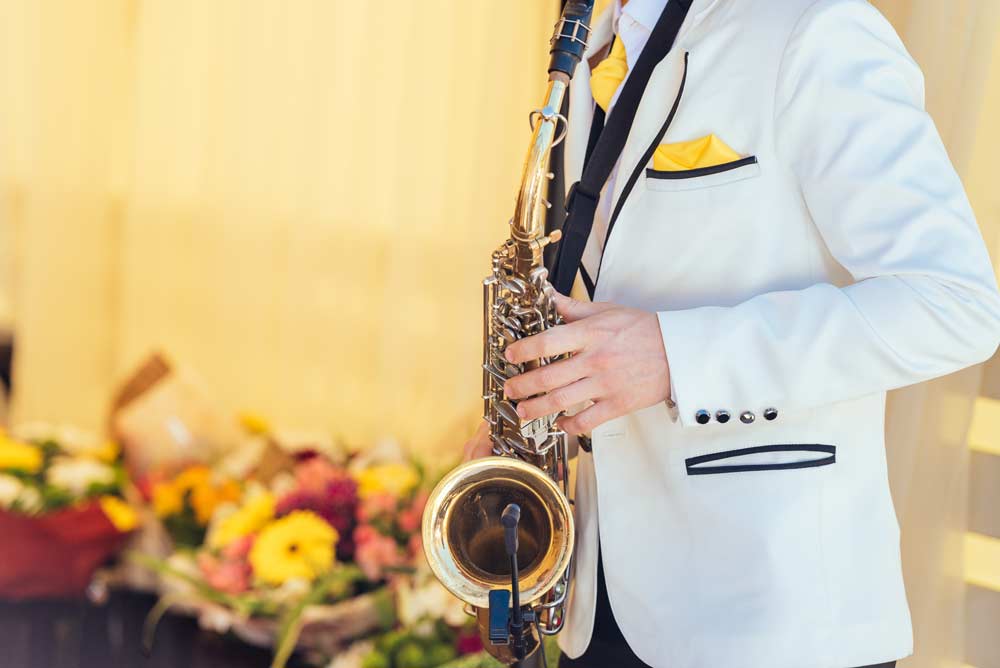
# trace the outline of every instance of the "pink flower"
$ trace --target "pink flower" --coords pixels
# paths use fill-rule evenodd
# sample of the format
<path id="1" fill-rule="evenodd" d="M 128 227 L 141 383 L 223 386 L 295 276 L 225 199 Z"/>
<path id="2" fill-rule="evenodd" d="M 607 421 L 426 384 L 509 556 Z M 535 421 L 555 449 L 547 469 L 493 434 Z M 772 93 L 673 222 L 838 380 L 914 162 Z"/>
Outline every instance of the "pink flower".
<path id="1" fill-rule="evenodd" d="M 356 528 L 353 535 L 355 546 L 354 559 L 367 578 L 372 581 L 382 580 L 386 568 L 403 565 L 407 562 L 405 556 L 399 548 L 393 538 L 380 533 L 372 526 L 363 524 Z"/>
<path id="2" fill-rule="evenodd" d="M 420 533 L 415 534 L 410 536 L 407 546 L 407 552 L 411 559 L 423 558 L 423 554 L 422 537 Z"/>
<path id="3" fill-rule="evenodd" d="M 401 511 L 398 516 L 398 522 L 400 529 L 406 533 L 411 534 L 420 530 L 423 512 L 428 497 L 427 493 L 422 491 L 417 494 L 412 501 L 409 507 Z"/>
<path id="4" fill-rule="evenodd" d="M 421 513 L 415 512 L 411 509 L 405 509 L 398 514 L 398 523 L 401 530 L 408 534 L 411 534 L 419 530 L 421 525 L 422 515 Z"/>
<path id="5" fill-rule="evenodd" d="M 197 558 L 198 565 L 208 584 L 212 587 L 220 591 L 231 594 L 239 594 L 249 589 L 252 575 L 251 565 L 246 560 L 230 560 L 220 559 L 206 552 L 200 552 Z"/>
<path id="6" fill-rule="evenodd" d="M 323 492 L 328 483 L 347 477 L 347 473 L 324 458 L 319 456 L 312 456 L 299 463 L 295 468 L 295 477 L 301 490 L 316 493 Z"/>
<path id="7" fill-rule="evenodd" d="M 248 534 L 231 542 L 223 548 L 222 555 L 225 560 L 235 560 L 246 561 L 253 544 L 254 538 L 254 534 Z"/>
<path id="8" fill-rule="evenodd" d="M 394 514 L 398 506 L 398 500 L 393 494 L 383 492 L 370 495 L 362 501 L 358 508 L 357 515 L 358 521 L 362 523 L 369 522 L 382 515 Z"/>

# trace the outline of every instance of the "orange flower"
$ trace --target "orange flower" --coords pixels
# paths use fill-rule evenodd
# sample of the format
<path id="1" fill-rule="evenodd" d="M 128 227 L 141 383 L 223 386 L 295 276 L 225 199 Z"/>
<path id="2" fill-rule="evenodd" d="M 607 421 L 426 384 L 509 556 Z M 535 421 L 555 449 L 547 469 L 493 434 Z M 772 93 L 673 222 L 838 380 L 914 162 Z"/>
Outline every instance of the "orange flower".
<path id="1" fill-rule="evenodd" d="M 207 525 L 217 507 L 222 503 L 239 501 L 240 495 L 240 487 L 233 481 L 227 480 L 218 485 L 214 485 L 207 481 L 198 483 L 190 492 L 190 501 L 198 523 L 202 525 Z"/>

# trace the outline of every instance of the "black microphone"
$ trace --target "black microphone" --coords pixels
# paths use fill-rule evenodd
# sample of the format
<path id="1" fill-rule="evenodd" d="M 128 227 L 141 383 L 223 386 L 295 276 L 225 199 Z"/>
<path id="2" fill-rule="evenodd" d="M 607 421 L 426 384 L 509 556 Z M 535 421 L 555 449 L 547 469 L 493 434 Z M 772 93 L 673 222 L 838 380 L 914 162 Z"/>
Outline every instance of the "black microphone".
<path id="1" fill-rule="evenodd" d="M 501 515 L 501 522 L 504 528 L 506 552 L 510 558 L 511 572 L 511 589 L 512 617 L 510 623 L 510 630 L 515 658 L 519 660 L 524 657 L 525 651 L 524 624 L 519 595 L 519 572 L 517 556 L 518 538 L 517 533 L 521 510 L 517 504 L 511 503 L 506 506 Z"/>
<path id="2" fill-rule="evenodd" d="M 502 513 L 501 522 L 504 527 L 506 552 L 510 556 L 515 556 L 518 548 L 518 537 L 517 530 L 520 518 L 521 511 L 519 505 L 511 503 L 507 505 Z"/>

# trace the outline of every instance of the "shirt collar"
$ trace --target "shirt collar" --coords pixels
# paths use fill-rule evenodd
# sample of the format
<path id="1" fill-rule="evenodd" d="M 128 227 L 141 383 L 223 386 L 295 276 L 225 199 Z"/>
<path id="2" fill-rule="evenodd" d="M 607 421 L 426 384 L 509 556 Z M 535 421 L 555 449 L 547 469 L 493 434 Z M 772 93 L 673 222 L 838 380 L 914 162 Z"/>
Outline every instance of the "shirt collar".
<path id="1" fill-rule="evenodd" d="M 623 9 L 621 0 L 614 0 L 613 7 L 613 22 L 615 33 L 618 33 L 620 20 L 623 16 L 651 32 L 663 11 L 668 0 L 630 0 Z"/>

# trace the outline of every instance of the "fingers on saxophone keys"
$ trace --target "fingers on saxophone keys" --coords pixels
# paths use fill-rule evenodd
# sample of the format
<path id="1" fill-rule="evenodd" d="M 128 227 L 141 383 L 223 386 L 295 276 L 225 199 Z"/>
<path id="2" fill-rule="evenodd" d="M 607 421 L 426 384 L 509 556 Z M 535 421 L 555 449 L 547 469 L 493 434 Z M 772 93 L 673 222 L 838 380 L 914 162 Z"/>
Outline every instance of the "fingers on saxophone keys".
<path id="1" fill-rule="evenodd" d="M 581 349 L 584 343 L 584 328 L 572 324 L 554 327 L 538 334 L 519 340 L 506 348 L 505 357 L 509 362 L 518 363 L 574 352 Z"/>
<path id="2" fill-rule="evenodd" d="M 596 403 L 574 416 L 562 416 L 557 422 L 557 426 L 568 434 L 585 434 L 608 421 L 624 414 L 620 409 L 617 403 L 611 400 L 604 400 Z"/>
<path id="3" fill-rule="evenodd" d="M 554 300 L 557 312 L 569 323 L 571 323 L 610 309 L 614 307 L 612 303 L 598 302 L 590 302 L 580 301 L 561 294 L 554 291 Z"/>
<path id="4" fill-rule="evenodd" d="M 520 399 L 556 389 L 567 385 L 586 376 L 582 357 L 574 357 L 564 360 L 558 361 L 510 378 L 504 383 L 504 392 L 506 397 L 510 399 Z"/>
<path id="5" fill-rule="evenodd" d="M 524 420 L 530 420 L 563 411 L 583 402 L 595 398 L 597 389 L 594 382 L 590 379 L 584 379 L 554 390 L 538 397 L 520 402 L 517 408 L 518 415 Z"/>

